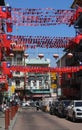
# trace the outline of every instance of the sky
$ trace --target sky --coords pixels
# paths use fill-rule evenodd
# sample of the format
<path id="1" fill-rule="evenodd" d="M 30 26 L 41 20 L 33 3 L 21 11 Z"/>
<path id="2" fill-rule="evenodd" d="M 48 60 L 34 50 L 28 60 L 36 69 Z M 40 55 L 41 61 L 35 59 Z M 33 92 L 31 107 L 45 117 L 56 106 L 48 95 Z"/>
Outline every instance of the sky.
<path id="1" fill-rule="evenodd" d="M 15 35 L 32 36 L 45 36 L 62 37 L 71 37 L 75 36 L 75 31 L 73 26 L 69 27 L 66 25 L 65 25 L 60 24 L 60 25 L 50 26 L 46 26 L 46 27 L 40 26 L 34 27 L 32 26 L 16 27 L 14 25 L 13 32 L 10 34 Z M 74 0 L 5 0 L 5 2 L 9 4 L 12 8 L 48 8 L 61 9 L 59 10 L 64 9 L 70 9 L 70 7 Z M 51 66 L 57 66 L 55 65 L 56 61 L 53 57 L 53 54 L 57 53 L 57 55 L 58 53 L 60 58 L 62 56 L 64 52 L 59 48 L 47 49 L 39 48 L 41 49 L 37 48 L 35 49 L 31 49 L 27 50 L 27 54 L 28 53 L 30 57 L 35 58 L 36 58 L 39 53 L 45 54 L 44 55 L 45 58 L 49 58 L 51 61 Z"/>

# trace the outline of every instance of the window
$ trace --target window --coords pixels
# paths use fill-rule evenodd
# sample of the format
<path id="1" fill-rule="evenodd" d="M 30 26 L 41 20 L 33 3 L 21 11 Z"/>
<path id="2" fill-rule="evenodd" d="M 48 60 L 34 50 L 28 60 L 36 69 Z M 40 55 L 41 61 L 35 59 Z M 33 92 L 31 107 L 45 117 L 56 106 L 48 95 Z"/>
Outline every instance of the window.
<path id="1" fill-rule="evenodd" d="M 77 107 L 82 107 L 82 102 L 76 102 L 75 105 Z"/>
<path id="2" fill-rule="evenodd" d="M 16 80 L 16 86 L 20 86 L 20 80 Z"/>
<path id="3" fill-rule="evenodd" d="M 17 65 L 20 65 L 22 62 L 22 57 L 18 57 L 20 58 L 17 58 Z"/>
<path id="4" fill-rule="evenodd" d="M 21 73 L 18 71 L 14 73 L 19 74 Z"/>

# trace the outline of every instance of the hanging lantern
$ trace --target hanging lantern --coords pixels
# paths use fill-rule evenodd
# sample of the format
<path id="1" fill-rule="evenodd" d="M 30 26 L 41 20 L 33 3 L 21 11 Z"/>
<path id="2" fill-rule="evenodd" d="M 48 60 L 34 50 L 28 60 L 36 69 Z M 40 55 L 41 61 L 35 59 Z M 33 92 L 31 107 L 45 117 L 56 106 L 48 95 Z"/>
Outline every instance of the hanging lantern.
<path id="1" fill-rule="evenodd" d="M 38 54 L 38 56 L 41 60 L 44 56 L 44 54 Z"/>
<path id="2" fill-rule="evenodd" d="M 12 53 L 10 53 L 10 57 L 13 57 L 15 55 Z"/>
<path id="3" fill-rule="evenodd" d="M 53 54 L 53 56 L 56 60 L 59 56 L 58 54 Z"/>
<path id="4" fill-rule="evenodd" d="M 25 59 L 26 58 L 30 55 L 26 53 L 24 55 Z"/>
<path id="5" fill-rule="evenodd" d="M 74 57 L 73 56 L 73 54 L 71 53 L 69 53 L 67 54 L 68 58 Z"/>

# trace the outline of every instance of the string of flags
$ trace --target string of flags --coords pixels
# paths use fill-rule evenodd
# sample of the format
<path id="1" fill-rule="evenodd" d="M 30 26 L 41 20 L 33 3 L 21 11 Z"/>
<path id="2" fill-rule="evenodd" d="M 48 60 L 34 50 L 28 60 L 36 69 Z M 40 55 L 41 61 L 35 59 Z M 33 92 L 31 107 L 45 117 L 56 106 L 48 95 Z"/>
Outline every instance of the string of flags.
<path id="1" fill-rule="evenodd" d="M 11 65 L 9 66 L 7 62 L 4 61 L 2 64 L 2 66 L 4 74 L 11 75 L 12 72 L 14 71 L 25 72 L 36 73 L 40 73 L 55 72 L 60 74 L 67 73 L 71 73 L 78 72 L 82 70 L 82 66 L 76 66 L 62 67 L 44 67 L 40 66 L 42 67 L 34 66 L 21 66 Z"/>
<path id="2" fill-rule="evenodd" d="M 58 10 L 51 8 L 40 8 L 34 9 L 36 8 L 31 9 L 27 8 L 26 9 L 24 8 L 12 8 L 12 12 L 10 13 L 12 13 L 12 17 L 6 21 L 10 22 L 8 23 L 13 23 L 13 25 L 22 26 L 48 26 L 60 24 L 65 24 L 69 25 L 70 24 L 70 20 L 76 12 L 75 10 Z"/>

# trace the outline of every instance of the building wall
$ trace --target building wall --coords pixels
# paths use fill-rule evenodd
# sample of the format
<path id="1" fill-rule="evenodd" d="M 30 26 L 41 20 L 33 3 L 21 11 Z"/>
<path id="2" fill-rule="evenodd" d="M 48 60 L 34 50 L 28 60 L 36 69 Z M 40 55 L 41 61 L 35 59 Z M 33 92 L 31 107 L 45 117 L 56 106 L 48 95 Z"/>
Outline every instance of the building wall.
<path id="1" fill-rule="evenodd" d="M 41 74 L 29 73 L 25 72 L 27 73 L 19 72 L 13 72 L 13 77 L 11 86 L 13 85 L 15 86 L 15 90 L 19 91 L 18 90 L 24 91 L 22 90 L 26 89 L 26 91 L 30 91 L 34 90 L 38 91 L 36 90 L 50 90 L 50 75 L 49 73 L 45 74 Z M 19 56 L 19 52 L 17 53 L 16 51 L 15 55 L 16 56 L 12 58 L 12 64 L 20 66 L 20 65 L 25 66 L 44 66 L 48 67 L 50 66 L 50 62 L 49 58 L 48 60 L 44 58 L 42 59 L 37 58 L 29 59 L 30 58 L 25 59 L 23 58 L 23 54 L 25 53 L 21 52 L 24 53 L 20 55 Z M 24 87 L 25 84 L 25 89 Z M 41 92 L 44 93 L 46 92 Z M 39 92 L 40 94 L 40 91 Z M 49 94 L 49 91 L 48 92 Z"/>

